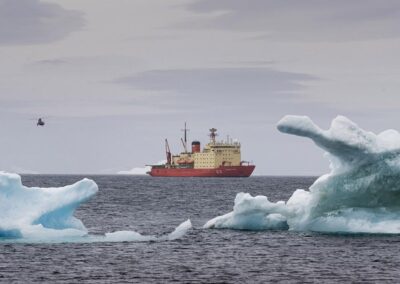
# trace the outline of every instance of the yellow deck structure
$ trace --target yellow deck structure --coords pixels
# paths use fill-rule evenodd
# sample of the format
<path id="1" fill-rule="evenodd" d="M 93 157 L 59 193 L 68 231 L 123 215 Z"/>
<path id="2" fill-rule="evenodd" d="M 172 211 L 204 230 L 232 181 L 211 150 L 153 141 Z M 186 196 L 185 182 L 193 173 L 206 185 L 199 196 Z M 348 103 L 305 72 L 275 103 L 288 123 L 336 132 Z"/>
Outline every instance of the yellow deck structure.
<path id="1" fill-rule="evenodd" d="M 204 169 L 217 168 L 221 166 L 241 166 L 241 150 L 240 152 L 241 144 L 237 141 L 233 141 L 228 137 L 226 141 L 216 141 L 216 133 L 217 129 L 213 128 L 209 130 L 211 133 L 210 135 L 211 141 L 205 145 L 203 151 L 197 150 L 199 151 L 192 150 L 192 152 L 183 152 L 178 155 L 174 155 L 172 158 L 172 166 L 177 166 L 190 167 L 196 169 Z M 196 141 L 195 143 L 201 144 Z M 186 144 L 185 147 L 186 150 Z"/>

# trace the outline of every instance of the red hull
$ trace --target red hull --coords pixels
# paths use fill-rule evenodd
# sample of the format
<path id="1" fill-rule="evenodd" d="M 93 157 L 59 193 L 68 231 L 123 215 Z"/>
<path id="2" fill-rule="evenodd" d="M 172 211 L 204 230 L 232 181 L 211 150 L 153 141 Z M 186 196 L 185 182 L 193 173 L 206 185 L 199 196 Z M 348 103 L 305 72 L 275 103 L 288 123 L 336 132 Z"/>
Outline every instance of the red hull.
<path id="1" fill-rule="evenodd" d="M 249 177 L 255 169 L 255 165 L 249 165 L 247 166 L 225 166 L 213 169 L 204 169 L 182 168 L 165 168 L 153 167 L 149 173 L 150 176 L 157 177 Z"/>

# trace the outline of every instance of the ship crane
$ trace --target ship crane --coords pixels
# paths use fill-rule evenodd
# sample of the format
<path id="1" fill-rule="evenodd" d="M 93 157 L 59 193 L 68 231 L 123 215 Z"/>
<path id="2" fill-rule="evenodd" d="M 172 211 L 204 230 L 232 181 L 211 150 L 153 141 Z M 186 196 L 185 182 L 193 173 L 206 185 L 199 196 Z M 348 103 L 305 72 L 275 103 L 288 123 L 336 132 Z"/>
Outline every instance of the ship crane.
<path id="1" fill-rule="evenodd" d="M 170 165 L 171 165 L 171 159 L 172 161 L 171 157 L 172 156 L 171 154 L 170 148 L 169 146 L 168 141 L 166 138 L 165 141 L 165 148 L 166 152 L 167 164 Z"/>

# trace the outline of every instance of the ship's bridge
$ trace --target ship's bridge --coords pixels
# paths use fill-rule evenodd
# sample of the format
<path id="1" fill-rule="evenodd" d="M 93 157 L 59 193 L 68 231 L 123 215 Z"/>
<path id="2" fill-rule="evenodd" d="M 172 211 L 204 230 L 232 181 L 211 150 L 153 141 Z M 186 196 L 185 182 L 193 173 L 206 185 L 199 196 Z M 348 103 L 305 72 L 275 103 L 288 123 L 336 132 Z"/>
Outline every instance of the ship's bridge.
<path id="1" fill-rule="evenodd" d="M 194 160 L 194 168 L 216 168 L 220 166 L 239 166 L 241 162 L 241 154 L 240 150 L 241 144 L 237 141 L 234 142 L 227 139 L 227 141 L 212 141 L 205 146 L 203 152 L 196 153 L 195 152 L 193 156 Z"/>

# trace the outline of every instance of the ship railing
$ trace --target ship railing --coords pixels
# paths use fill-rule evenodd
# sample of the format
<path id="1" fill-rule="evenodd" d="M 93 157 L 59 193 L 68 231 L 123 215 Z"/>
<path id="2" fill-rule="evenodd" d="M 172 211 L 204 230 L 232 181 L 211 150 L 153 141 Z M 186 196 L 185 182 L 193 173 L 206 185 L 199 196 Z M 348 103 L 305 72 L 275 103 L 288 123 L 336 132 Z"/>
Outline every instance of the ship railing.
<path id="1" fill-rule="evenodd" d="M 231 143 L 218 142 L 214 143 L 211 143 L 212 146 L 225 146 L 236 147 L 240 147 L 241 145 L 241 144 L 237 142 Z"/>

